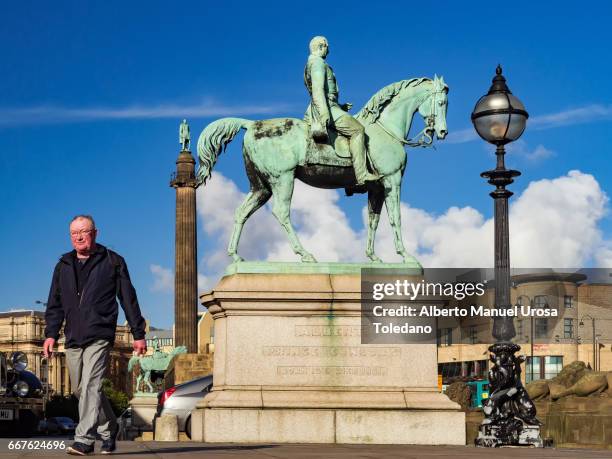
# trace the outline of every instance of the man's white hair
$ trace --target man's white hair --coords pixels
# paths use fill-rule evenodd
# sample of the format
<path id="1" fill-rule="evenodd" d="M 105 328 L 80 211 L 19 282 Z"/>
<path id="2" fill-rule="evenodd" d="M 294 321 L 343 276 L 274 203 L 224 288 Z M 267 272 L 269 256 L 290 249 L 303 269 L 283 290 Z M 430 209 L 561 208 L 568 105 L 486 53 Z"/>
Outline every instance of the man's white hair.
<path id="1" fill-rule="evenodd" d="M 95 222 L 92 216 L 91 215 L 83 214 L 79 214 L 72 218 L 72 219 L 70 222 L 70 224 L 79 219 L 85 219 L 90 221 L 94 230 L 96 227 Z"/>
<path id="2" fill-rule="evenodd" d="M 309 44 L 309 49 L 311 53 L 313 53 L 317 51 L 320 44 L 323 43 L 329 44 L 328 43 L 327 39 L 323 36 L 314 36 L 316 37 L 312 38 Z"/>

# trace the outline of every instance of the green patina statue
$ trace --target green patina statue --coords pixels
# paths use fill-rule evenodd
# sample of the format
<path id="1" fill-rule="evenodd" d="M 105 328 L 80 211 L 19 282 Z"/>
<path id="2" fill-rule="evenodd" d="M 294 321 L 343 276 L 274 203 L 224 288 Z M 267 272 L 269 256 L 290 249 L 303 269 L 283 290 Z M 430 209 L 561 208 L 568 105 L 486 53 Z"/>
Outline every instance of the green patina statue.
<path id="1" fill-rule="evenodd" d="M 179 142 L 181 145 L 183 151 L 188 151 L 190 143 L 190 129 L 186 119 L 183 119 L 180 125 L 179 130 Z"/>
<path id="2" fill-rule="evenodd" d="M 132 371 L 137 362 L 140 366 L 140 372 L 137 377 L 135 392 L 153 393 L 155 389 L 152 383 L 152 375 L 163 376 L 170 362 L 175 355 L 187 353 L 187 349 L 184 345 L 176 347 L 169 353 L 162 352 L 159 340 L 156 336 L 153 340 L 153 354 L 144 356 L 133 355 L 128 363 L 128 372 Z M 144 390 L 140 390 L 141 385 L 144 385 Z"/>
<path id="3" fill-rule="evenodd" d="M 331 125 L 335 131 L 349 140 L 349 146 L 356 178 L 357 185 L 364 185 L 366 181 L 377 181 L 381 176 L 368 172 L 366 164 L 366 150 L 364 126 L 347 113 L 352 106 L 351 102 L 341 106 L 338 102 L 339 90 L 332 68 L 324 61 L 329 51 L 328 43 L 325 37 L 317 36 L 312 39 L 309 46 L 310 53 L 304 72 L 304 81 L 311 98 L 311 102 L 306 110 L 305 121 L 311 125 L 311 134 L 314 140 L 325 144 L 329 138 L 328 129 Z"/>
<path id="4" fill-rule="evenodd" d="M 349 115 L 350 104 L 340 105 L 338 101 L 338 88 L 333 72 L 324 60 L 328 52 L 327 39 L 315 36 L 310 45 L 311 52 L 305 70 L 305 82 L 311 97 L 305 120 L 282 118 L 254 121 L 238 118 L 222 118 L 208 125 L 200 135 L 197 147 L 200 164 L 197 177 L 199 185 L 204 184 L 209 177 L 221 151 L 243 129 L 247 130 L 243 143 L 243 155 L 251 189 L 244 201 L 235 212 L 235 222 L 227 253 L 236 261 L 243 261 L 237 252 L 238 245 L 243 225 L 252 214 L 274 196 L 272 212 L 287 233 L 292 249 L 305 262 L 316 262 L 315 258 L 301 244 L 290 221 L 290 207 L 295 178 L 318 188 L 344 188 L 349 195 L 358 192 L 368 192 L 368 232 L 366 254 L 373 262 L 381 262 L 374 250 L 374 241 L 382 207 L 385 203 L 393 231 L 396 252 L 403 257 L 404 263 L 415 262 L 405 249 L 401 233 L 400 210 L 400 189 L 406 162 L 405 146 L 430 146 L 435 134 L 440 140 L 447 136 L 446 115 L 448 87 L 441 78 L 415 78 L 392 83 L 375 93 L 355 118 Z M 406 140 L 417 110 L 426 122 L 416 141 Z M 369 146 L 368 156 L 371 173 L 367 170 L 365 145 Z"/>

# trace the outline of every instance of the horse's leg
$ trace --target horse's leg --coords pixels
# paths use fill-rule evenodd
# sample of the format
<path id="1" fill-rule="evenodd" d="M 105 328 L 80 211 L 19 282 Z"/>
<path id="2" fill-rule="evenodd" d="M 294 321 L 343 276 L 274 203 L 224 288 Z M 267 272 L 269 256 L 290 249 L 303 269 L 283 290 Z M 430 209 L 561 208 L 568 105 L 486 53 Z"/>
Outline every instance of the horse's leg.
<path id="1" fill-rule="evenodd" d="M 149 388 L 149 392 L 154 392 L 153 387 L 151 383 L 151 371 L 147 371 L 145 375 L 145 383 L 148 388 Z"/>
<path id="2" fill-rule="evenodd" d="M 270 198 L 271 192 L 263 186 L 260 187 L 259 185 L 253 185 L 251 190 L 247 195 L 245 199 L 235 212 L 235 221 L 233 231 L 228 248 L 228 254 L 233 258 L 234 262 L 244 261 L 237 253 L 237 249 L 242 229 L 246 220 Z"/>
<path id="3" fill-rule="evenodd" d="M 294 184 L 294 177 L 292 173 L 284 173 L 279 177 L 270 181 L 274 202 L 272 212 L 287 233 L 291 247 L 296 254 L 301 256 L 301 262 L 316 262 L 315 257 L 304 249 L 295 232 L 290 220 L 290 207 Z"/>
<path id="4" fill-rule="evenodd" d="M 408 260 L 412 258 L 405 248 L 403 242 L 401 231 L 400 200 L 400 195 L 401 181 L 402 177 L 399 171 L 394 174 L 383 178 L 383 182 L 385 190 L 385 204 L 394 235 L 395 252 L 402 256 L 404 262 L 408 262 Z"/>
<path id="5" fill-rule="evenodd" d="M 374 245 L 376 232 L 380 218 L 381 209 L 384 202 L 384 189 L 380 184 L 376 183 L 370 186 L 368 193 L 368 231 L 366 249 L 366 256 L 372 260 L 372 262 L 383 262 L 375 253 Z"/>

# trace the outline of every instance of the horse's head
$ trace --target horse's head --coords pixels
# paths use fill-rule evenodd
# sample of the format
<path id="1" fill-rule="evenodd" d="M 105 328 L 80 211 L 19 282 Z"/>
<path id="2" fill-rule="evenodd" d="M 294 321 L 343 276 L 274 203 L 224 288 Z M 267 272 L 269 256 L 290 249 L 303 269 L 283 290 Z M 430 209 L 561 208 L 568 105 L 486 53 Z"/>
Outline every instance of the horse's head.
<path id="1" fill-rule="evenodd" d="M 432 81 L 432 86 L 422 103 L 418 106 L 418 110 L 423 118 L 426 125 L 424 132 L 431 138 L 435 132 L 438 139 L 444 139 L 448 133 L 446 121 L 448 87 L 444 82 L 443 77 L 438 78 L 436 75 Z"/>

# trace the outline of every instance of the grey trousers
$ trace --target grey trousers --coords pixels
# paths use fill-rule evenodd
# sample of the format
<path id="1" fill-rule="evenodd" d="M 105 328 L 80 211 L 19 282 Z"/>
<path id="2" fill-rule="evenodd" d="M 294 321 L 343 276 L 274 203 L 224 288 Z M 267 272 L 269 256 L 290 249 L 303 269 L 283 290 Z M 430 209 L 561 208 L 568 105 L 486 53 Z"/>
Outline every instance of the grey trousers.
<path id="1" fill-rule="evenodd" d="M 104 340 L 97 340 L 82 348 L 66 348 L 65 353 L 74 395 L 79 399 L 79 413 L 80 421 L 76 428 L 74 440 L 89 445 L 94 444 L 97 432 L 103 440 L 108 440 L 117 428 L 116 418 L 112 410 L 110 403 L 102 391 L 102 380 L 108 363 L 111 347 L 111 342 Z"/>

